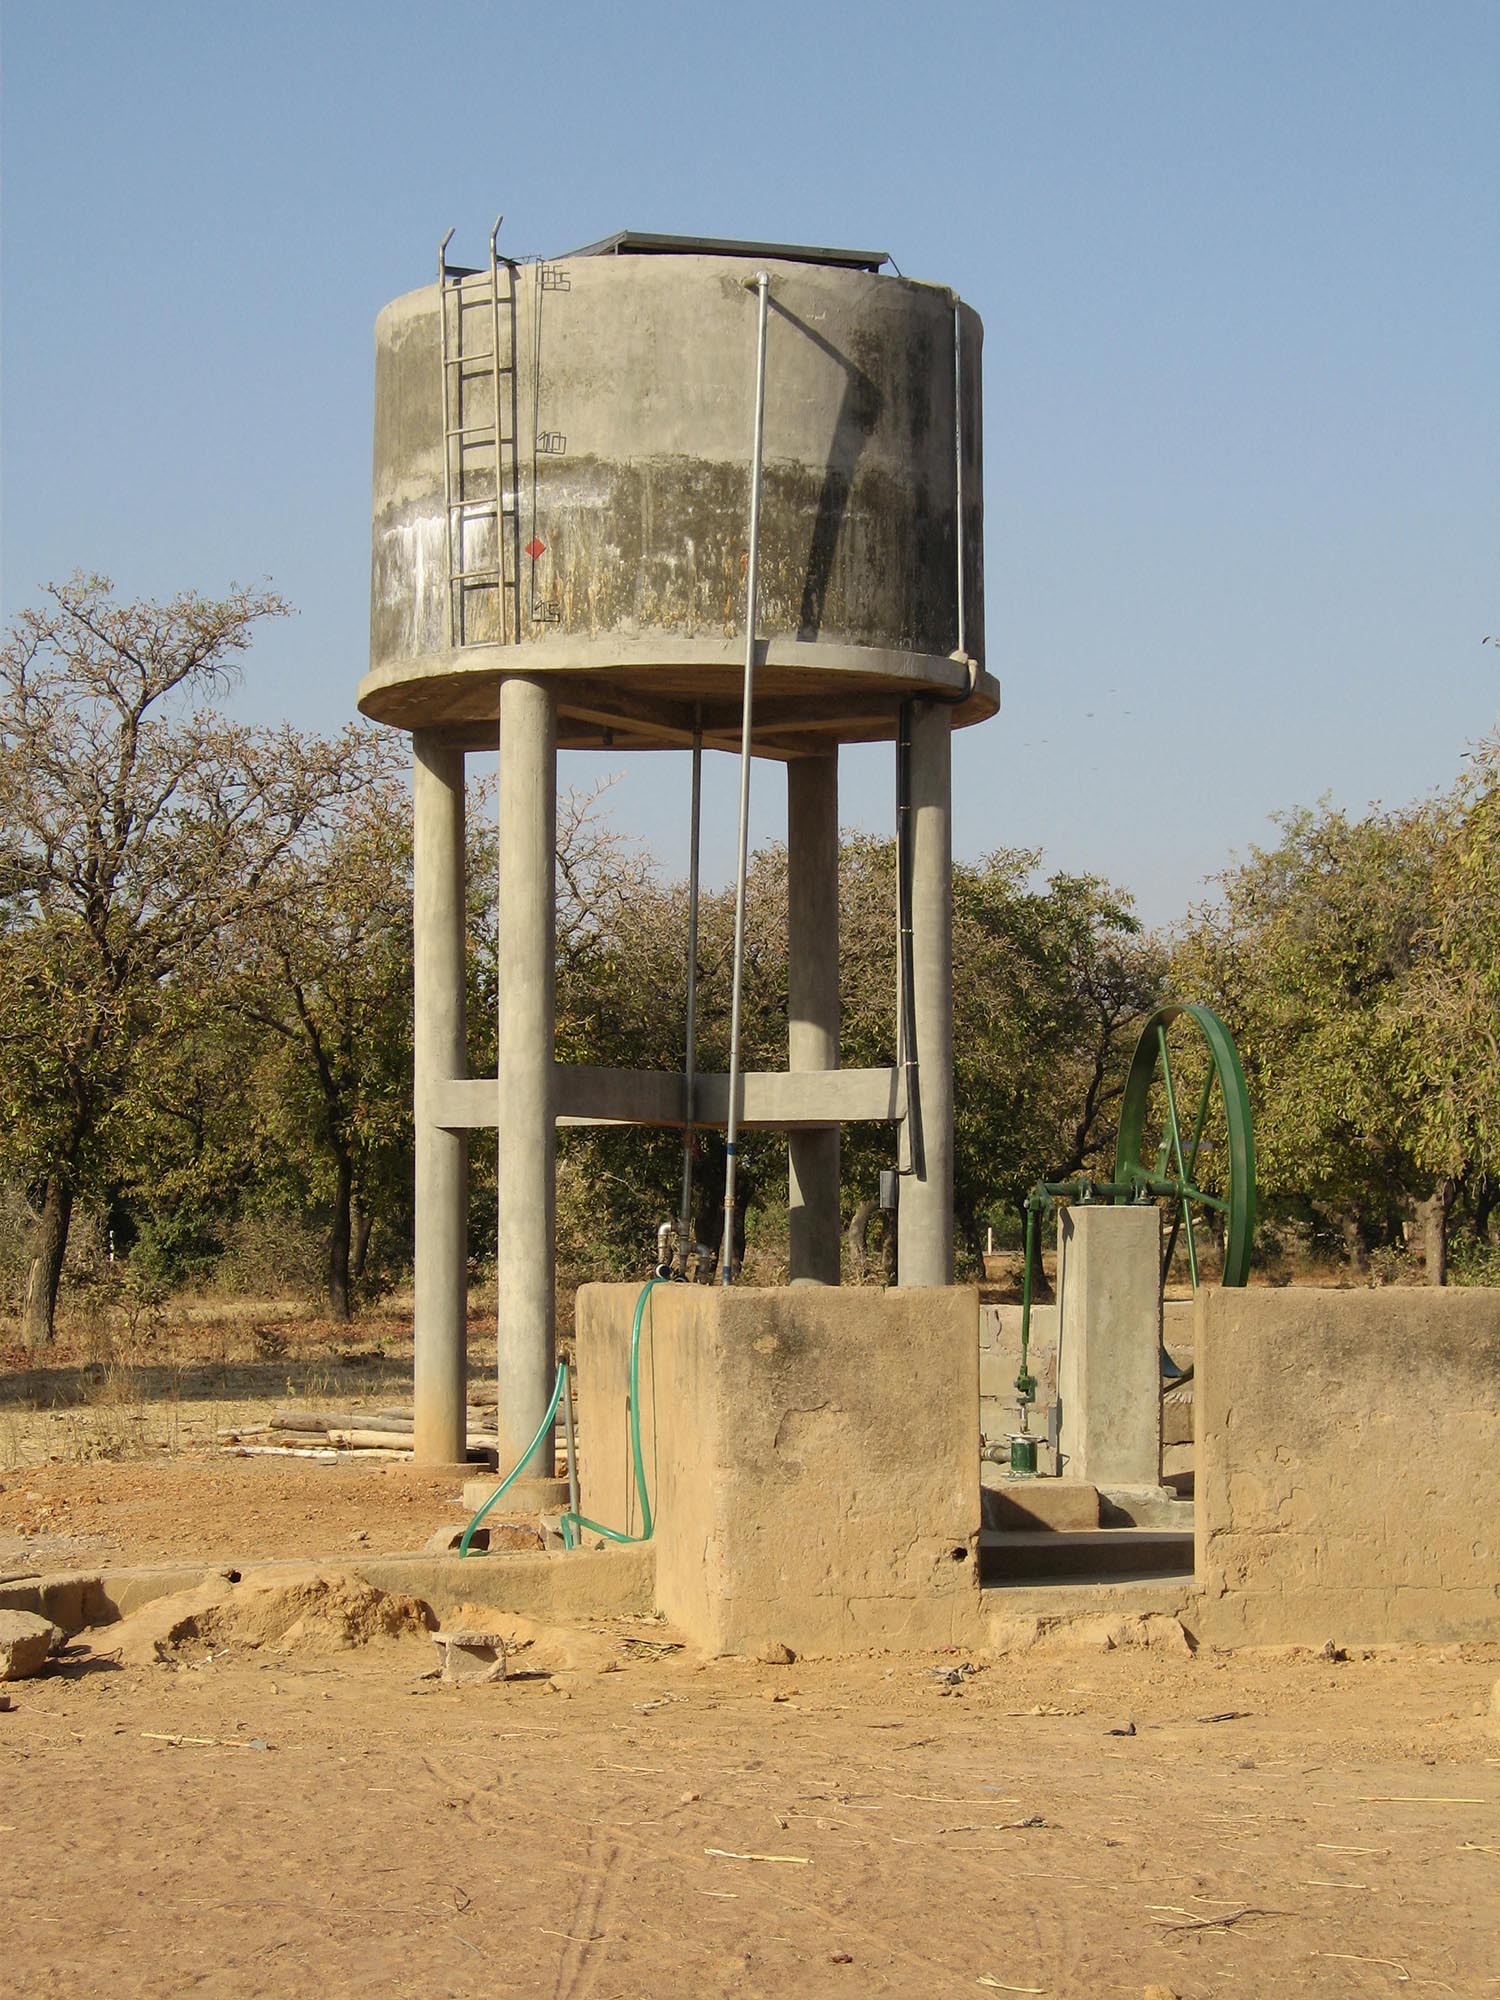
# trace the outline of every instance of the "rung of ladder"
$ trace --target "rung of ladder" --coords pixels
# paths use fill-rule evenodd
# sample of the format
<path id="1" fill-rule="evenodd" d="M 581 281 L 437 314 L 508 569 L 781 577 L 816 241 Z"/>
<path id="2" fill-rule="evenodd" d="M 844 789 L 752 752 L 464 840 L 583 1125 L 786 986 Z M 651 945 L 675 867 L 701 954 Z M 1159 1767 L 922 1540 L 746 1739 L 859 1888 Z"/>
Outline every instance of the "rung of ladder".
<path id="1" fill-rule="evenodd" d="M 502 577 L 503 573 L 497 565 L 489 568 L 454 572 L 451 581 L 455 583 L 471 583 L 482 579 L 489 587 L 493 587 Z"/>
<path id="2" fill-rule="evenodd" d="M 472 499 L 456 499 L 448 503 L 449 511 L 479 510 L 479 517 L 496 514 L 495 496 L 477 496 Z M 505 500 L 499 510 L 505 519 L 515 519 L 517 512 L 517 502 L 514 497 Z"/>
<path id="3" fill-rule="evenodd" d="M 451 427 L 446 430 L 445 435 L 449 438 L 459 437 L 466 438 L 475 438 L 480 437 L 493 441 L 497 430 L 493 422 L 487 424 Z M 502 431 L 500 442 L 505 443 L 514 443 L 514 437 L 509 431 Z"/>

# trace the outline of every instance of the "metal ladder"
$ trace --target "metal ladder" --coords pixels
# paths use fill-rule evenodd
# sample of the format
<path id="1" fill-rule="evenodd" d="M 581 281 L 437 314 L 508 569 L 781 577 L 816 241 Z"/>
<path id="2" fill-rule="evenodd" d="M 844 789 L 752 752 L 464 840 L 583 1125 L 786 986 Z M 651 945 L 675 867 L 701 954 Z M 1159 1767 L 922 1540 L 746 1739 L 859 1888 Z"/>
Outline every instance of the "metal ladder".
<path id="1" fill-rule="evenodd" d="M 496 248 L 503 216 L 491 231 L 487 270 L 449 265 L 446 254 L 453 230 L 443 237 L 438 257 L 444 444 L 444 481 L 450 646 L 515 642 L 522 637 L 518 493 L 516 341 L 518 266 Z"/>

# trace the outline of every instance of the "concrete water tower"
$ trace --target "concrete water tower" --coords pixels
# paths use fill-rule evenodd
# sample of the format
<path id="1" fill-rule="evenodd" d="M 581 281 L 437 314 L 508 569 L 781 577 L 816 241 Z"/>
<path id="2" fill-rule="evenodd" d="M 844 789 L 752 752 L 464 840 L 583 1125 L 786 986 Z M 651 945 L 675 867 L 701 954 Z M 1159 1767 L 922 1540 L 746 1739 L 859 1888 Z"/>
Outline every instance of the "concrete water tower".
<path id="1" fill-rule="evenodd" d="M 886 273 L 883 253 L 625 234 L 553 260 L 516 265 L 491 245 L 486 266 L 461 270 L 439 255 L 439 281 L 391 303 L 377 320 L 371 667 L 358 695 L 364 714 L 412 732 L 415 778 L 416 1458 L 431 1465 L 464 1458 L 467 1133 L 499 1130 L 499 1459 L 511 1465 L 535 1434 L 554 1384 L 554 1131 L 559 1122 L 784 1128 L 789 1136 L 792 1277 L 839 1280 L 839 1124 L 875 1118 L 899 1128 L 898 1282 L 937 1287 L 952 1282 L 950 730 L 994 714 L 999 690 L 983 668 L 980 321 L 948 290 Z M 787 1072 L 675 1075 L 572 1068 L 554 1063 L 554 847 L 558 749 L 741 751 L 787 766 L 790 968 Z M 838 746 L 879 739 L 896 743 L 901 892 L 893 923 L 893 1065 L 838 1070 Z M 464 754 L 499 749 L 499 1078 L 469 1078 L 464 1050 Z"/>

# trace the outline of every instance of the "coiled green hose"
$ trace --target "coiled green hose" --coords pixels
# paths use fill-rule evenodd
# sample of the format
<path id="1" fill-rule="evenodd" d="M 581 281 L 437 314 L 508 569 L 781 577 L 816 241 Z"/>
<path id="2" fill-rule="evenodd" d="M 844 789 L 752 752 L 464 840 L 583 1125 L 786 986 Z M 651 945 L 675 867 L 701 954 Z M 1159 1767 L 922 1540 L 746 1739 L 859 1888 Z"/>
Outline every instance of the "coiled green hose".
<path id="1" fill-rule="evenodd" d="M 631 1334 L 629 1374 L 629 1412 L 632 1459 L 641 1516 L 641 1533 L 632 1534 L 605 1526 L 569 1509 L 559 1519 L 566 1548 L 575 1549 L 579 1530 L 596 1533 L 618 1544 L 644 1543 L 652 1538 L 654 1523 L 646 1481 L 640 1430 L 639 1361 L 641 1332 L 648 1299 L 660 1280 L 654 1277 L 645 1283 L 635 1306 Z M 554 1424 L 561 1397 L 569 1391 L 569 1375 L 567 1361 L 560 1361 L 551 1400 L 536 1434 L 519 1461 L 472 1518 L 459 1544 L 459 1557 L 467 1557 L 475 1530 L 536 1454 Z"/>

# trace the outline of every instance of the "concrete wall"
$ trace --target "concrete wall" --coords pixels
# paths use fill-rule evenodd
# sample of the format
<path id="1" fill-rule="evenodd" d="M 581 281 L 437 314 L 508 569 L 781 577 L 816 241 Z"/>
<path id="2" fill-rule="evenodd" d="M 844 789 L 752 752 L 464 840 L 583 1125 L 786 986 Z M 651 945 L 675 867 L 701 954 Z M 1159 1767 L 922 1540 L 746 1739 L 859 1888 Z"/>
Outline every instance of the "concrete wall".
<path id="1" fill-rule="evenodd" d="M 1397 1289 L 1378 1291 L 1253 1290 L 1200 1293 L 1196 1333 L 1197 1573 L 1202 1594 L 1198 1635 L 1214 1645 L 1491 1641 L 1500 1635 L 1500 1292 Z"/>
<path id="2" fill-rule="evenodd" d="M 774 1640 L 814 1653 L 957 1643 L 973 1636 L 977 1611 L 977 1300 L 973 1290 L 762 1289 L 666 1285 L 653 1291 L 642 1335 L 642 1430 L 654 1512 L 658 1608 L 696 1643 L 717 1652 L 751 1652 Z M 610 1526 L 639 1525 L 630 1483 L 627 1402 L 628 1337 L 639 1286 L 584 1286 L 577 1307 L 583 1512 Z"/>

